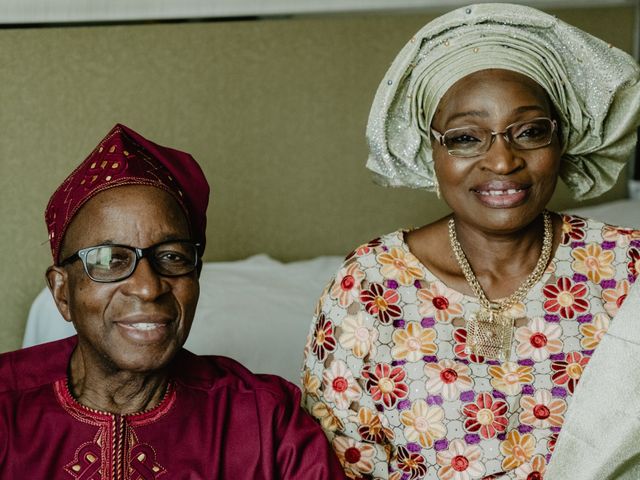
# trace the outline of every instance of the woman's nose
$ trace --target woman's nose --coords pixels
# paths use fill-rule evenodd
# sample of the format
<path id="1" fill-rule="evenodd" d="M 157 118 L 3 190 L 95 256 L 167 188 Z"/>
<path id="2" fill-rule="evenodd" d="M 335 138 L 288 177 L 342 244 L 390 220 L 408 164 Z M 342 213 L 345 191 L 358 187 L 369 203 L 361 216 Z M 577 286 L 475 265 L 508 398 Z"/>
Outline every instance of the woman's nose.
<path id="1" fill-rule="evenodd" d="M 481 161 L 481 167 L 489 170 L 497 174 L 503 175 L 507 175 L 521 169 L 524 164 L 524 161 L 518 150 L 513 148 L 505 133 L 499 133 L 494 136 L 494 140 L 490 146 L 489 150 L 484 155 Z"/>

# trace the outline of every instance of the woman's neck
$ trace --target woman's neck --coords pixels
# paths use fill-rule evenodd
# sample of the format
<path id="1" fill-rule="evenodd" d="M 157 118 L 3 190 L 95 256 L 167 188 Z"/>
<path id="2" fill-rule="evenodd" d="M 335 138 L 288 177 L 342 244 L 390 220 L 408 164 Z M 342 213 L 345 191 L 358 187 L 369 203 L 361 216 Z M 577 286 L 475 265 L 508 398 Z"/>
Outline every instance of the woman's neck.
<path id="1" fill-rule="evenodd" d="M 168 384 L 168 375 L 166 371 L 158 371 L 141 373 L 119 370 L 104 365 L 99 361 L 90 361 L 91 356 L 83 352 L 79 345 L 72 354 L 69 369 L 69 387 L 72 394 L 79 403 L 92 409 L 122 415 L 142 412 L 150 409 L 158 405 L 165 395 Z"/>
<path id="2" fill-rule="evenodd" d="M 534 269 L 540 256 L 543 240 L 543 221 L 541 215 L 523 230 L 507 234 L 484 231 L 460 221 L 456 221 L 455 230 L 459 242 L 478 282 L 489 299 L 494 300 L 508 297 L 524 282 Z M 410 249 L 434 274 L 450 287 L 468 295 L 474 295 L 453 253 L 448 233 L 448 218 L 444 218 L 417 231 L 415 235 L 409 234 L 407 240 Z M 561 220 L 557 215 L 552 215 L 554 234 L 553 253 L 559 243 Z"/>

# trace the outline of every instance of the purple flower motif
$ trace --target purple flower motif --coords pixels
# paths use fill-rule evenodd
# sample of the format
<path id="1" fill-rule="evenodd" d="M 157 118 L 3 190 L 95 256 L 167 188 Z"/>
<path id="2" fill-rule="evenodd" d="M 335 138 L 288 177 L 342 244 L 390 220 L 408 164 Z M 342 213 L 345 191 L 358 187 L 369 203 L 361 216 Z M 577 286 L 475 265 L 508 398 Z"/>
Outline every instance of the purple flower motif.
<path id="1" fill-rule="evenodd" d="M 444 438 L 434 442 L 434 448 L 436 451 L 440 451 L 445 450 L 448 448 L 449 444 L 448 439 Z"/>
<path id="2" fill-rule="evenodd" d="M 592 321 L 593 319 L 593 315 L 591 314 L 586 314 L 577 317 L 577 322 L 580 323 L 587 323 Z"/>
<path id="3" fill-rule="evenodd" d="M 558 427 L 554 426 L 550 428 L 551 431 L 555 433 L 557 433 L 561 431 L 561 427 Z"/>
<path id="4" fill-rule="evenodd" d="M 391 362 L 392 367 L 393 366 L 401 366 L 406 364 L 408 362 L 405 360 L 395 360 Z"/>
<path id="5" fill-rule="evenodd" d="M 404 328 L 406 323 L 405 320 L 401 319 L 398 319 L 393 321 L 393 326 L 396 328 Z"/>
<path id="6" fill-rule="evenodd" d="M 410 408 L 411 406 L 411 404 L 410 400 L 403 400 L 399 402 L 398 402 L 397 406 L 398 410 L 405 410 Z"/>
<path id="7" fill-rule="evenodd" d="M 426 400 L 427 404 L 430 405 L 442 405 L 443 401 L 442 397 L 439 395 L 429 395 Z"/>
<path id="8" fill-rule="evenodd" d="M 586 356 L 592 356 L 594 352 L 594 350 L 592 349 L 590 350 L 582 350 L 581 353 Z"/>
<path id="9" fill-rule="evenodd" d="M 557 386 L 552 388 L 551 392 L 553 397 L 555 397 L 566 398 L 567 394 L 567 390 L 566 389 L 562 387 Z"/>
<path id="10" fill-rule="evenodd" d="M 397 281 L 391 279 L 387 279 L 385 283 L 386 287 L 390 289 L 397 289 L 399 285 Z"/>
<path id="11" fill-rule="evenodd" d="M 465 442 L 469 445 L 473 445 L 479 443 L 480 443 L 481 440 L 479 435 L 475 434 L 466 434 L 464 437 Z"/>
<path id="12" fill-rule="evenodd" d="M 434 318 L 432 317 L 426 317 L 421 320 L 421 326 L 424 328 L 430 328 L 434 326 L 436 322 Z"/>
<path id="13" fill-rule="evenodd" d="M 495 398 L 505 399 L 506 398 L 505 394 L 497 390 L 493 390 L 492 392 L 492 396 Z"/>
<path id="14" fill-rule="evenodd" d="M 582 282 L 586 282 L 588 279 L 588 277 L 582 274 L 576 273 L 573 276 L 573 281 L 577 283 Z"/>
<path id="15" fill-rule="evenodd" d="M 435 356 L 430 356 L 426 355 L 423 357 L 423 361 L 427 363 L 436 363 L 438 362 L 438 358 Z"/>
<path id="16" fill-rule="evenodd" d="M 615 279 L 609 279 L 607 280 L 603 280 L 600 282 L 600 286 L 604 289 L 616 288 L 616 283 L 617 283 Z"/>
<path id="17" fill-rule="evenodd" d="M 460 400 L 464 402 L 469 402 L 474 400 L 475 398 L 475 392 L 472 390 L 468 390 L 470 391 L 465 391 L 460 394 Z"/>
<path id="18" fill-rule="evenodd" d="M 556 353 L 558 354 L 554 354 L 550 355 L 550 359 L 553 361 L 563 361 L 565 358 L 565 354 L 563 353 Z"/>
<path id="19" fill-rule="evenodd" d="M 403 473 L 401 477 L 401 480 L 409 480 L 411 479 L 411 475 L 408 473 Z"/>
<path id="20" fill-rule="evenodd" d="M 531 395 L 534 393 L 534 389 L 532 385 L 526 384 L 528 385 L 523 385 L 522 390 L 522 394 L 527 395 Z"/>
<path id="21" fill-rule="evenodd" d="M 524 434 L 529 433 L 533 431 L 533 427 L 529 425 L 526 425 L 522 424 L 520 425 L 519 425 L 517 429 L 518 429 L 519 433 Z"/>
<path id="22" fill-rule="evenodd" d="M 382 248 L 382 250 L 386 252 L 388 251 L 388 247 L 383 245 Z"/>
<path id="23" fill-rule="evenodd" d="M 634 283 L 635 281 L 636 276 L 630 273 L 629 273 L 627 277 L 627 278 L 630 283 Z"/>
<path id="24" fill-rule="evenodd" d="M 421 289 L 422 288 L 422 284 L 420 280 L 415 280 L 414 283 L 414 285 L 417 289 Z"/>
<path id="25" fill-rule="evenodd" d="M 551 453 L 547 453 L 545 457 L 547 465 L 548 464 L 549 464 L 551 457 Z"/>
<path id="26" fill-rule="evenodd" d="M 574 249 L 581 247 L 583 247 L 586 245 L 585 242 L 579 241 L 573 241 L 575 242 L 571 242 L 571 248 Z"/>
<path id="27" fill-rule="evenodd" d="M 519 359 L 517 363 L 522 366 L 533 366 L 535 362 L 531 359 Z"/>
<path id="28" fill-rule="evenodd" d="M 603 241 L 601 245 L 602 249 L 605 250 L 611 250 L 615 248 L 616 246 L 616 242 L 608 241 Z"/>
<path id="29" fill-rule="evenodd" d="M 502 433 L 498 433 L 496 437 L 498 440 L 503 441 L 506 439 L 506 433 L 504 432 L 500 432 Z"/>
<path id="30" fill-rule="evenodd" d="M 632 247 L 635 247 L 640 248 L 640 240 L 633 240 L 630 242 L 630 246 Z"/>
<path id="31" fill-rule="evenodd" d="M 501 363 L 501 362 L 496 360 L 490 359 L 488 359 L 484 362 L 488 365 L 500 365 Z"/>
<path id="32" fill-rule="evenodd" d="M 560 318 L 558 315 L 550 314 L 545 314 L 544 318 L 546 319 L 544 320 L 550 323 L 556 323 L 560 322 Z"/>
<path id="33" fill-rule="evenodd" d="M 383 405 L 379 404 L 375 404 L 375 408 L 380 412 L 384 412 L 384 408 Z"/>
<path id="34" fill-rule="evenodd" d="M 412 442 L 408 443 L 406 445 L 407 450 L 408 450 L 414 453 L 420 452 L 421 448 L 421 447 L 419 444 Z"/>

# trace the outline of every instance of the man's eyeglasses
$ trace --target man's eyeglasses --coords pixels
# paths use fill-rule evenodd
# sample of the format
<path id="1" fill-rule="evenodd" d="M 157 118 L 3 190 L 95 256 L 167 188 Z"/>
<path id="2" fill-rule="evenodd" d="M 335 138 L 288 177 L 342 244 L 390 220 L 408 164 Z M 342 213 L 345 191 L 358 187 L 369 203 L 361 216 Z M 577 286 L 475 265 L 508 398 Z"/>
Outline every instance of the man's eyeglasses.
<path id="1" fill-rule="evenodd" d="M 439 143 L 447 148 L 449 155 L 462 158 L 471 157 L 483 154 L 489 150 L 497 135 L 501 135 L 513 148 L 521 150 L 530 150 L 539 148 L 549 145 L 557 128 L 556 121 L 542 116 L 525 121 L 513 123 L 500 132 L 495 132 L 489 129 L 473 126 L 449 129 L 442 134 L 431 128 L 432 134 Z"/>
<path id="2" fill-rule="evenodd" d="M 101 245 L 84 248 L 60 262 L 61 267 L 79 259 L 82 261 L 86 274 L 94 281 L 102 283 L 117 282 L 125 279 L 132 275 L 141 259 L 147 257 L 152 267 L 159 275 L 172 277 L 185 275 L 194 271 L 198 265 L 199 259 L 198 249 L 200 245 L 188 240 L 171 240 L 156 244 L 146 248 L 141 248 L 124 245 L 110 244 Z"/>

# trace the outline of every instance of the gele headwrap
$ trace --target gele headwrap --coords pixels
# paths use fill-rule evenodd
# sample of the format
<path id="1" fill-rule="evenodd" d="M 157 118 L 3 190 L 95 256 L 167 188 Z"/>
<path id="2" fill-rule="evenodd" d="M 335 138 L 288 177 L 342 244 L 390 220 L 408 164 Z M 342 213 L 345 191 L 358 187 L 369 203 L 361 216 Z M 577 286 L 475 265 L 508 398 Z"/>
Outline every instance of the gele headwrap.
<path id="1" fill-rule="evenodd" d="M 209 199 L 209 185 L 200 167 L 192 156 L 187 153 L 155 144 L 124 125 L 117 124 L 82 163 L 64 180 L 51 197 L 45 211 L 45 216 L 54 263 L 58 264 L 63 237 L 71 221 L 79 210 L 87 201 L 100 192 L 115 187 L 125 185 L 147 185 L 159 188 L 171 194 L 185 212 L 194 240 L 200 243 L 203 252 L 206 240 L 206 211 Z"/>
<path id="2" fill-rule="evenodd" d="M 383 185 L 435 189 L 435 181 L 430 133 L 430 125 L 440 99 L 455 82 L 472 73 L 486 69 L 506 69 L 522 74 L 534 80 L 546 90 L 556 110 L 561 127 L 563 151 L 560 175 L 577 199 L 595 198 L 612 187 L 635 147 L 640 107 L 639 67 L 632 57 L 583 31 L 530 7 L 506 4 L 479 4 L 455 10 L 436 19 L 422 28 L 398 54 L 377 90 L 368 121 L 367 135 L 370 151 L 367 167 L 374 172 L 375 180 Z"/>

